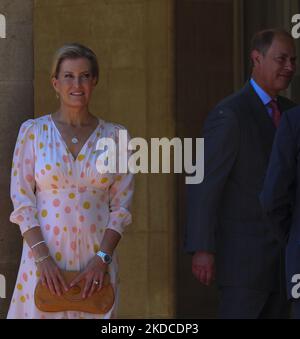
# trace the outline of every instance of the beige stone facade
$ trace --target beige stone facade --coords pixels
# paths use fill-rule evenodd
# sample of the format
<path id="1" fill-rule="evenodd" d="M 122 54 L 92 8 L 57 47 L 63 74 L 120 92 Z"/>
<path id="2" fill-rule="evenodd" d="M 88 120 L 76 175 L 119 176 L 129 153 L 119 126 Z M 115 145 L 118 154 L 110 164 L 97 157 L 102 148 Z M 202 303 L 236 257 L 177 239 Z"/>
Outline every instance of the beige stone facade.
<path id="1" fill-rule="evenodd" d="M 0 5 L 0 13 L 5 16 L 6 22 L 6 39 L 0 38 L 0 115 L 1 122 L 0 127 L 0 216 L 1 223 L 0 232 L 0 274 L 5 276 L 6 284 L 6 299 L 0 299 L 0 318 L 4 318 L 6 314 L 15 282 L 17 270 L 19 265 L 21 246 L 21 238 L 20 233 L 17 227 L 9 222 L 9 216 L 12 209 L 9 193 L 10 175 L 13 151 L 19 127 L 21 122 L 33 116 L 33 51 L 32 38 L 33 2 L 30 0 L 1 0 Z"/>

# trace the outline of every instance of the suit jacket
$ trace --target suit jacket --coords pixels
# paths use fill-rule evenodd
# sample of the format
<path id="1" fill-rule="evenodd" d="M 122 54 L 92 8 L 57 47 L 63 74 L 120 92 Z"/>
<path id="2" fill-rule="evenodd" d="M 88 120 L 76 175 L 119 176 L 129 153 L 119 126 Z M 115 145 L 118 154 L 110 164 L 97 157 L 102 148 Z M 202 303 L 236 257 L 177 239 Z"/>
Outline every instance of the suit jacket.
<path id="1" fill-rule="evenodd" d="M 205 171 L 203 184 L 188 186 L 187 221 L 185 237 L 185 248 L 188 252 L 203 251 L 208 251 L 216 254 L 217 273 L 217 281 L 220 286 L 242 287 L 268 291 L 279 289 L 281 284 L 280 261 L 281 248 L 270 228 L 269 224 L 264 218 L 259 198 L 262 188 L 276 129 L 264 105 L 248 81 L 243 89 L 222 101 L 208 116 L 205 123 L 203 133 L 205 149 L 204 164 Z M 279 97 L 278 102 L 282 112 L 294 106 L 292 102 L 285 98 Z"/>
<path id="2" fill-rule="evenodd" d="M 268 219 L 281 240 L 285 245 L 287 242 L 286 257 L 286 268 L 287 290 L 289 298 L 292 298 L 291 290 L 296 284 L 292 282 L 292 277 L 300 273 L 300 184 L 300 163 L 299 159 L 300 143 L 300 108 L 299 106 L 285 113 L 278 129 L 274 143 L 271 156 L 270 161 L 261 196 L 261 203 Z"/>

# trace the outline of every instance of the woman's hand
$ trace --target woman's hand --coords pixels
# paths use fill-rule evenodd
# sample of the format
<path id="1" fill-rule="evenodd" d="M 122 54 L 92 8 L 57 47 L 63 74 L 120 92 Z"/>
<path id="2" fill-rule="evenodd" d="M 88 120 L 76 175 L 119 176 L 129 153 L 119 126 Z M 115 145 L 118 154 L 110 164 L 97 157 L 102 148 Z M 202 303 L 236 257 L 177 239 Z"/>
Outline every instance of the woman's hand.
<path id="1" fill-rule="evenodd" d="M 78 283 L 82 280 L 85 280 L 85 284 L 82 296 L 83 300 L 84 299 L 91 296 L 95 291 L 100 291 L 102 287 L 105 273 L 107 272 L 107 267 L 108 265 L 103 263 L 101 259 L 96 255 L 91 260 L 83 272 L 82 272 L 71 282 L 70 286 L 72 287 Z"/>
<path id="2" fill-rule="evenodd" d="M 34 258 L 37 262 L 37 268 L 40 273 L 40 278 L 43 285 L 47 287 L 50 291 L 52 295 L 56 294 L 60 296 L 62 293 L 62 288 L 66 291 L 68 291 L 68 287 L 59 269 L 54 260 L 50 257 L 49 253 L 49 249 L 43 237 L 40 226 L 36 226 L 27 231 L 23 234 L 24 238 L 31 249 Z M 40 258 L 42 261 L 38 262 Z"/>
<path id="3" fill-rule="evenodd" d="M 61 296 L 63 293 L 63 289 L 68 292 L 68 286 L 65 281 L 63 277 L 59 268 L 51 257 L 49 256 L 48 258 L 37 264 L 38 271 L 40 272 L 40 278 L 42 282 L 43 285 L 47 287 L 50 291 L 52 295 L 56 295 Z"/>

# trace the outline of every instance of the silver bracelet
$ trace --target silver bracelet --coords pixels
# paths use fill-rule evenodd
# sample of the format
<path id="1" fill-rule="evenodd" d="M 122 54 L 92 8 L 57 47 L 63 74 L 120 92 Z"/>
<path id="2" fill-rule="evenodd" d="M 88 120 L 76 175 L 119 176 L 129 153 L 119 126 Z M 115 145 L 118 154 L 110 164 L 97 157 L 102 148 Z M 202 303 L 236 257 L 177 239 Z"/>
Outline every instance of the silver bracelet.
<path id="1" fill-rule="evenodd" d="M 48 253 L 48 255 L 40 257 L 36 259 L 35 260 L 35 264 L 37 264 L 41 263 L 45 260 L 50 257 L 50 253 Z"/>
<path id="2" fill-rule="evenodd" d="M 35 244 L 30 248 L 33 249 L 39 245 L 46 242 L 45 241 L 44 239 L 43 241 L 41 241 Z"/>

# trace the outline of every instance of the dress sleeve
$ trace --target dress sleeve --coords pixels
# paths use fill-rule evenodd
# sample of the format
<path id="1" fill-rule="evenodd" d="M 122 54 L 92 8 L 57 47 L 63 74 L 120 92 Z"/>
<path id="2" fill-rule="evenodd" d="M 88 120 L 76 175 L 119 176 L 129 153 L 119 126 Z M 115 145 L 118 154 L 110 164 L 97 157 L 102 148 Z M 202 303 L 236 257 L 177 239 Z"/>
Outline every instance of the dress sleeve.
<path id="1" fill-rule="evenodd" d="M 35 156 L 34 145 L 35 141 L 34 120 L 28 120 L 23 123 L 20 129 L 14 152 L 11 176 L 11 198 L 13 203 L 14 209 L 10 216 L 10 221 L 20 226 L 21 233 L 23 234 L 30 229 L 39 225 L 38 215 L 37 211 L 35 191 Z"/>
<path id="2" fill-rule="evenodd" d="M 117 232 L 121 235 L 123 234 L 125 226 L 131 223 L 132 219 L 130 210 L 134 189 L 134 178 L 133 174 L 129 173 L 123 174 L 115 174 L 114 179 L 109 191 L 109 199 L 110 215 L 108 224 L 107 228 L 111 229 Z M 118 127 L 114 130 L 117 132 L 123 128 Z M 126 130 L 128 140 L 130 140 L 130 136 Z M 128 151 L 128 157 L 131 155 Z M 116 137 L 117 141 L 118 139 L 117 135 Z"/>

